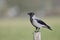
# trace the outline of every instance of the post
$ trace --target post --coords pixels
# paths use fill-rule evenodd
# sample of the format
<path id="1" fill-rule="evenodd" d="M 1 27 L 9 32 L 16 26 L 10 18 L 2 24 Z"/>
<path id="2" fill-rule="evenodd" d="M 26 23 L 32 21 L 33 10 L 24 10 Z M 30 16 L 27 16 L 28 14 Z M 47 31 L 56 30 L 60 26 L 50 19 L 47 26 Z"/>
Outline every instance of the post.
<path id="1" fill-rule="evenodd" d="M 34 32 L 33 36 L 34 40 L 41 40 L 41 32 Z"/>

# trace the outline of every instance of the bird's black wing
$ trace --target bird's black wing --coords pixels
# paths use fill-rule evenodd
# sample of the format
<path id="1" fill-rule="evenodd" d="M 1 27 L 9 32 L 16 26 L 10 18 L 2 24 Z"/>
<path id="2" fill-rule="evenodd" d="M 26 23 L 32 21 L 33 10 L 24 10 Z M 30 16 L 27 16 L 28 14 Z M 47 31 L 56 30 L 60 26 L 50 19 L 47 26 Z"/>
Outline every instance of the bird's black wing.
<path id="1" fill-rule="evenodd" d="M 45 25 L 47 24 L 42 21 L 43 20 L 35 19 L 37 22 L 43 25 Z"/>
<path id="2" fill-rule="evenodd" d="M 37 22 L 43 25 L 47 26 L 48 29 L 53 30 L 49 27 L 51 26 L 49 26 L 41 20 L 38 19 L 34 19 L 38 21 Z"/>

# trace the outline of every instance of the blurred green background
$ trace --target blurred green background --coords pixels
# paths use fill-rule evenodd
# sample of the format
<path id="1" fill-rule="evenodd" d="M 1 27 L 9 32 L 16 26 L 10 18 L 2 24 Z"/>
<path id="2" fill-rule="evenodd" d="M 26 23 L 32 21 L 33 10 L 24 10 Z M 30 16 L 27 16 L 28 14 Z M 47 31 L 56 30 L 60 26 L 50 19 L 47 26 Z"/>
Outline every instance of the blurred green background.
<path id="1" fill-rule="evenodd" d="M 0 22 L 0 40 L 33 40 L 33 33 L 35 30 L 35 28 L 30 24 L 29 19 L 4 19 L 6 20 L 1 19 Z M 49 29 L 41 28 L 40 32 L 41 30 L 41 36 L 42 40 L 60 40 L 60 18 L 43 18 L 44 21 L 49 25 L 50 25 L 53 30 L 54 31 L 47 30 Z"/>
<path id="2" fill-rule="evenodd" d="M 41 30 L 41 39 L 44 40 L 60 40 L 60 0 L 0 0 L 0 40 L 33 40 L 33 33 L 35 29 L 31 24 L 29 19 L 29 15 L 28 17 L 27 13 L 32 11 L 33 12 L 37 15 L 36 16 L 40 18 L 50 26 L 52 26 L 50 27 L 54 30 L 53 31 L 47 30 L 49 29 L 41 28 L 40 32 Z"/>

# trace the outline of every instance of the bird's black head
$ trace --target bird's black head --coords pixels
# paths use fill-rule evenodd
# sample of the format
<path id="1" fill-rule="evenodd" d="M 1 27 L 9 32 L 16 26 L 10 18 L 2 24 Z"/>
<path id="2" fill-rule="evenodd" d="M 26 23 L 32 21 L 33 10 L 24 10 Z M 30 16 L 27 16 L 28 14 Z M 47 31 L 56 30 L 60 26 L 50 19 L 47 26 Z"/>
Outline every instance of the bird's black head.
<path id="1" fill-rule="evenodd" d="M 28 13 L 29 16 L 32 16 L 36 13 L 33 12 Z"/>

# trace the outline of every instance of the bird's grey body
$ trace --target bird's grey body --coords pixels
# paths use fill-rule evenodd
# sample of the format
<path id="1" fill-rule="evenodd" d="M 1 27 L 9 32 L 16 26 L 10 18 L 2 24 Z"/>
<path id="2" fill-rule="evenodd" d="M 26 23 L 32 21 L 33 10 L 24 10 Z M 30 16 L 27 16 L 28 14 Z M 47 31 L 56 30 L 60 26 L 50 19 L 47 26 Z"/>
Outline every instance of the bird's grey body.
<path id="1" fill-rule="evenodd" d="M 49 26 L 40 19 L 35 16 L 33 12 L 27 14 L 31 15 L 30 16 L 30 19 L 31 23 L 36 29 L 38 32 L 41 27 L 47 28 L 51 30 L 53 30 L 49 27 L 51 26 Z"/>
<path id="2" fill-rule="evenodd" d="M 35 21 L 39 19 L 38 18 L 37 19 L 35 15 L 32 17 L 33 21 L 32 20 L 33 25 L 34 25 L 39 28 L 43 27 L 45 25 L 41 25 L 40 23 L 37 22 L 39 21 Z"/>

